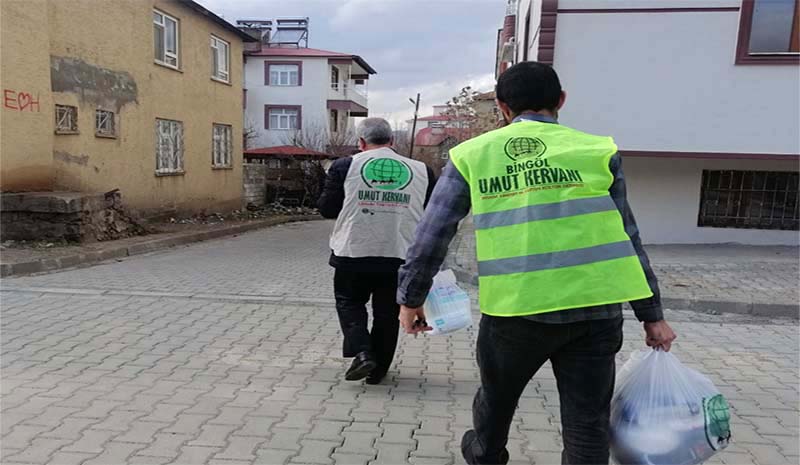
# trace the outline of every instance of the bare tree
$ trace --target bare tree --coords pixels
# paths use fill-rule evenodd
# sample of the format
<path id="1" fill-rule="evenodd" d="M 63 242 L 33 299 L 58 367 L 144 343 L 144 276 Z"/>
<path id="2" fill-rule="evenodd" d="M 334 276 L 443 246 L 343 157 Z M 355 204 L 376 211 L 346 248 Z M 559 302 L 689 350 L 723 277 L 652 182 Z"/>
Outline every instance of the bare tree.
<path id="1" fill-rule="evenodd" d="M 308 206 L 315 207 L 322 191 L 326 173 L 321 160 L 317 159 L 302 162 L 304 195 L 302 200 L 302 204 Z"/>
<path id="2" fill-rule="evenodd" d="M 329 133 L 329 136 L 327 148 L 327 152 L 338 157 L 344 157 L 352 154 L 354 149 L 357 147 L 355 132 L 352 128 L 345 129 L 347 130 Z"/>
<path id="3" fill-rule="evenodd" d="M 245 124 L 243 131 L 243 147 L 245 150 L 250 149 L 255 147 L 259 138 L 258 132 L 252 122 L 248 120 Z"/>
<path id="4" fill-rule="evenodd" d="M 343 131 L 332 132 L 322 125 L 313 123 L 305 126 L 301 129 L 290 132 L 285 135 L 283 140 L 284 144 L 330 154 L 334 156 L 344 156 L 349 154 L 355 144 L 355 138 L 353 130 L 349 128 Z"/>
<path id="5" fill-rule="evenodd" d="M 305 126 L 301 129 L 286 134 L 283 141 L 284 144 L 303 148 L 311 151 L 325 153 L 333 157 L 343 157 L 351 154 L 355 143 L 354 132 L 350 129 L 336 132 L 332 132 L 322 125 L 313 123 Z M 326 172 L 320 159 L 310 159 L 302 163 L 304 193 L 303 204 L 315 206 L 321 192 Z"/>
<path id="6" fill-rule="evenodd" d="M 402 156 L 409 157 L 410 153 L 410 131 L 397 129 L 393 131 L 394 141 L 393 147 L 396 152 Z"/>
<path id="7" fill-rule="evenodd" d="M 493 104 L 484 105 L 484 101 L 479 99 L 480 93 L 473 90 L 470 86 L 466 86 L 455 96 L 447 102 L 448 108 L 443 113 L 451 118 L 448 124 L 449 127 L 457 129 L 451 133 L 459 142 L 466 140 L 489 131 L 497 127 L 497 120 L 496 111 Z"/>

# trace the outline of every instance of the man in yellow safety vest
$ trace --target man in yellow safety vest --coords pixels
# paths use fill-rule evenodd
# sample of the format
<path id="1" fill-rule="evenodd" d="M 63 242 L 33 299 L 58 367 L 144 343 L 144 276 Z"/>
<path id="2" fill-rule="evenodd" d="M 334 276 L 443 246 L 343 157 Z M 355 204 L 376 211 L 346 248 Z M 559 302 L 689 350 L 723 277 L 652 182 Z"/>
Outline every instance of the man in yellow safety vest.
<path id="1" fill-rule="evenodd" d="M 609 408 L 614 388 L 615 356 L 622 346 L 622 302 L 630 302 L 638 319 L 644 323 L 647 345 L 668 351 L 676 335 L 663 318 L 657 282 L 639 238 L 639 231 L 627 201 L 620 156 L 612 139 L 583 133 L 556 123 L 566 97 L 555 71 L 548 65 L 525 61 L 510 68 L 499 77 L 496 89 L 497 104 L 508 125 L 462 143 L 450 151 L 450 159 L 432 195 L 400 273 L 398 295 L 401 326 L 411 335 L 427 329 L 422 305 L 460 222 L 472 208 L 475 229 L 481 320 L 476 350 L 481 382 L 473 404 L 473 428 L 463 435 L 461 449 L 469 464 L 507 464 L 509 457 L 506 445 L 511 422 L 520 397 L 528 382 L 547 360 L 551 362 L 559 392 L 564 445 L 562 464 L 607 464 L 609 459 Z"/>

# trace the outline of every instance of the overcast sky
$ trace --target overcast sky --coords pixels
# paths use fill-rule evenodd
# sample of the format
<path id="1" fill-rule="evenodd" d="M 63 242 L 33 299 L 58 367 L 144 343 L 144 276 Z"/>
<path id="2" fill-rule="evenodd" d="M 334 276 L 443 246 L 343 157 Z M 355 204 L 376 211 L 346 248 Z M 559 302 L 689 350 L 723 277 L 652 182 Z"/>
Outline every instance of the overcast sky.
<path id="1" fill-rule="evenodd" d="M 464 85 L 471 85 L 478 90 L 490 90 L 494 84 L 493 74 L 497 29 L 502 26 L 506 2 L 502 0 L 198 0 L 205 6 L 233 24 L 238 19 L 273 19 L 283 17 L 310 17 L 309 47 L 360 55 L 378 72 L 369 81 L 369 106 L 371 115 L 384 117 L 393 122 L 401 122 L 413 116 L 413 106 L 407 99 L 421 93 L 421 117 L 431 113 L 431 105 L 443 103 L 458 92 Z"/>

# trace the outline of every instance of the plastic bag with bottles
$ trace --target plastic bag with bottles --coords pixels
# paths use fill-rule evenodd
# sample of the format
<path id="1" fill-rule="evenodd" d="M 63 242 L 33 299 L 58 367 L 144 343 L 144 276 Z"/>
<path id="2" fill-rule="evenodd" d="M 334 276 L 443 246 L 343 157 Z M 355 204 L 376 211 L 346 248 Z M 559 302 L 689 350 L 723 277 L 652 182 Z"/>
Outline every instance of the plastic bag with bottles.
<path id="1" fill-rule="evenodd" d="M 658 350 L 647 349 L 634 352 L 618 374 L 616 391 L 611 404 L 611 453 L 617 463 L 623 465 L 696 465 L 702 463 L 729 444 L 731 438 L 729 406 L 725 398 L 707 377 L 684 365 L 671 353 Z"/>
<path id="2" fill-rule="evenodd" d="M 428 324 L 434 329 L 426 333 L 431 335 L 446 334 L 468 327 L 472 325 L 471 304 L 469 295 L 457 285 L 457 280 L 452 270 L 445 270 L 439 272 L 434 278 L 433 284 L 425 303 L 425 311 Z"/>

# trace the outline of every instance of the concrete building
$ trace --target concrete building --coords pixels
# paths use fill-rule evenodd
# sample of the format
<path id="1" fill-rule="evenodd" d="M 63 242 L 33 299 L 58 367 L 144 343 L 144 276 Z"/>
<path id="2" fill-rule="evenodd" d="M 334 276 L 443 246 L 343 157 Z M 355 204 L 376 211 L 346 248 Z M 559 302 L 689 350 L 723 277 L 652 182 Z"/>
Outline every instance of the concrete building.
<path id="1" fill-rule="evenodd" d="M 474 114 L 464 118 L 453 116 L 448 105 L 433 105 L 433 115 L 417 118 L 417 124 L 415 133 L 414 158 L 424 162 L 438 175 L 448 162 L 450 149 L 468 139 L 495 128 L 498 120 L 498 115 L 494 100 L 495 96 L 494 91 L 476 93 L 470 106 Z M 407 120 L 410 129 L 413 125 L 413 120 Z"/>
<path id="2" fill-rule="evenodd" d="M 248 48 L 245 59 L 246 124 L 257 133 L 252 147 L 266 147 L 291 145 L 298 132 L 324 139 L 329 133 L 331 138 L 340 140 L 353 129 L 353 118 L 368 116 L 368 80 L 376 72 L 361 56 L 311 48 L 307 48 L 308 20 L 278 20 L 238 21 L 239 26 L 261 39 L 260 47 Z M 325 150 L 324 144 L 314 144 L 318 150 Z"/>
<path id="3" fill-rule="evenodd" d="M 432 169 L 437 176 L 441 173 L 444 167 L 449 160 L 449 151 L 462 141 L 468 139 L 466 130 L 462 129 L 439 126 L 431 126 L 423 129 L 417 132 L 415 139 L 415 145 L 413 158 L 423 162 Z"/>
<path id="4" fill-rule="evenodd" d="M 559 122 L 583 131 L 614 136 L 623 156 L 630 201 L 637 215 L 644 240 L 651 243 L 695 243 L 798 244 L 798 162 L 800 158 L 800 11 L 797 0 L 665 0 L 657 2 L 626 0 L 520 0 L 511 2 L 513 21 L 508 20 L 498 50 L 506 50 L 498 59 L 498 72 L 512 62 L 534 60 L 553 64 L 569 97 Z"/>
<path id="5" fill-rule="evenodd" d="M 0 1 L 2 58 L 2 121 L 0 181 L 4 192 L 48 191 L 103 192 L 120 189 L 125 204 L 146 214 L 239 208 L 242 197 L 242 133 L 243 129 L 242 66 L 243 42 L 253 39 L 192 0 L 115 0 L 112 4 L 90 0 Z"/>

